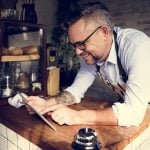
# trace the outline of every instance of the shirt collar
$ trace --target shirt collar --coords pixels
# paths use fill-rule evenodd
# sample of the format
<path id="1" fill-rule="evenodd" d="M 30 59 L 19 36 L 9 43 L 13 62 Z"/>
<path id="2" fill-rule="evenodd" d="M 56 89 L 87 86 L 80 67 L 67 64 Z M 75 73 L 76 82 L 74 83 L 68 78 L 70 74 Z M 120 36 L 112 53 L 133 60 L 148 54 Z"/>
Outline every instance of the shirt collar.
<path id="1" fill-rule="evenodd" d="M 117 64 L 117 62 L 116 51 L 115 44 L 114 35 L 113 38 L 111 49 L 108 57 L 106 61 L 104 62 L 107 63 L 108 63 L 108 62 L 113 64 Z"/>
<path id="2" fill-rule="evenodd" d="M 104 62 L 99 62 L 98 60 L 97 65 L 101 66 L 104 65 L 106 65 L 108 63 L 117 64 L 117 58 L 116 53 L 115 44 L 114 35 L 113 38 L 111 49 L 108 57 L 106 61 Z"/>

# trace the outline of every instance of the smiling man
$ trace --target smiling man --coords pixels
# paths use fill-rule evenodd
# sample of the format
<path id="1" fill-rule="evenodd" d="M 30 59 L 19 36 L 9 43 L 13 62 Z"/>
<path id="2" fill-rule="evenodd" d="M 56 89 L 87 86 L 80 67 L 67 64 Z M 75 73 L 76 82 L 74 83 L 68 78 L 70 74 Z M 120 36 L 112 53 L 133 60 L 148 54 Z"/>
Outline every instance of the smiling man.
<path id="1" fill-rule="evenodd" d="M 70 27 L 68 30 L 68 36 L 70 41 L 69 44 L 73 48 L 75 49 L 77 55 L 83 57 L 87 64 L 94 64 L 98 61 L 104 61 L 108 57 L 109 51 L 111 47 L 112 41 L 112 37 L 107 35 L 109 34 L 109 29 L 107 26 L 98 26 L 101 23 L 94 24 L 92 21 L 93 18 L 83 18 L 78 21 L 71 26 Z M 99 42 L 100 37 L 102 42 Z M 98 27 L 96 27 L 97 25 Z M 82 40 L 83 39 L 85 40 Z"/>
<path id="2" fill-rule="evenodd" d="M 148 102 L 150 98 L 150 69 L 147 68 L 150 66 L 150 40 L 148 36 L 142 32 L 137 30 L 128 28 L 124 29 L 118 27 L 114 27 L 109 11 L 105 5 L 100 2 L 92 2 L 85 4 L 73 11 L 69 18 L 67 23 L 65 24 L 67 29 L 69 44 L 74 50 L 79 57 L 80 63 L 80 68 L 72 85 L 70 86 L 57 96 L 53 97 L 46 101 L 39 97 L 31 96 L 28 99 L 29 104 L 42 113 L 48 113 L 54 121 L 61 125 L 65 124 L 69 125 L 78 124 L 101 124 L 106 125 L 133 126 L 138 126 L 142 121 L 147 108 Z M 75 103 L 79 103 L 87 90 L 92 84 L 96 76 L 98 76 L 113 90 L 118 93 L 121 99 L 116 102 L 109 108 L 102 110 L 84 110 L 78 111 L 71 109 L 67 106 Z M 30 109 L 28 110 L 32 113 Z"/>

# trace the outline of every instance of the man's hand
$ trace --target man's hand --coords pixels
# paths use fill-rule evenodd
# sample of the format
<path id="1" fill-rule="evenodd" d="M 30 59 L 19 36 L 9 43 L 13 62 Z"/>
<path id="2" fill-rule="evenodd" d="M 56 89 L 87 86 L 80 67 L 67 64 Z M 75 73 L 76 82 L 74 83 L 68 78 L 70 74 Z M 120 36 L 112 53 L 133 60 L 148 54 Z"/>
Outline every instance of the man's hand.
<path id="1" fill-rule="evenodd" d="M 26 98 L 28 105 L 26 105 L 26 107 L 30 114 L 34 114 L 34 111 L 32 110 L 30 106 L 31 106 L 39 112 L 40 112 L 46 108 L 46 100 L 44 100 L 44 99 L 37 96 L 30 96 Z"/>
<path id="2" fill-rule="evenodd" d="M 57 105 L 50 106 L 45 109 L 41 112 L 43 114 L 48 113 L 46 114 L 51 115 L 52 119 L 60 125 L 66 124 L 68 125 L 79 124 L 80 117 L 78 116 L 81 116 L 77 114 L 79 114 L 78 111 L 72 109 L 65 105 L 61 104 L 55 104 Z"/>
<path id="3" fill-rule="evenodd" d="M 27 99 L 29 106 L 27 104 L 26 106 L 30 114 L 31 114 L 35 113 L 31 110 L 30 105 L 40 113 L 42 114 L 46 114 L 50 115 L 53 120 L 60 125 L 66 124 L 66 125 L 85 124 L 94 124 L 99 123 L 103 125 L 117 125 L 117 119 L 111 107 L 101 110 L 89 110 L 87 109 L 78 111 L 70 108 L 64 103 L 62 104 L 57 104 L 57 101 L 56 103 L 55 98 L 52 98 L 48 100 L 44 100 L 44 99 L 37 96 L 31 96 L 27 98 Z"/>

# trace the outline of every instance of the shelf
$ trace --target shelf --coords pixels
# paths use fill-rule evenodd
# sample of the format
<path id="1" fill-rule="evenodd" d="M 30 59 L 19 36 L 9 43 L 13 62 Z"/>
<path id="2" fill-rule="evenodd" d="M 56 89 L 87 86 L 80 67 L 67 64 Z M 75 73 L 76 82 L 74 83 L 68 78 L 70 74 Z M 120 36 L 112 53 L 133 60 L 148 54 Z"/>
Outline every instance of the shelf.
<path id="1" fill-rule="evenodd" d="M 21 21 L 16 20 L 4 19 L 0 19 L 0 22 L 3 23 L 6 28 L 7 34 L 10 35 L 22 33 L 31 32 L 39 31 L 41 29 L 46 28 L 41 24 L 29 23 Z"/>
<path id="2" fill-rule="evenodd" d="M 37 54 L 30 54 L 32 55 L 27 55 L 13 56 L 2 56 L 1 58 L 1 62 L 6 62 L 19 61 L 26 61 L 35 60 L 39 60 L 40 56 Z"/>
<path id="3" fill-rule="evenodd" d="M 0 68 L 2 71 L 1 66 L 4 66 L 4 71 L 12 65 L 11 63 L 13 63 L 15 67 L 16 63 L 14 62 L 21 62 L 21 67 L 24 69 L 29 69 L 26 71 L 30 70 L 30 67 L 34 67 L 34 71 L 37 72 L 38 76 L 38 80 L 41 84 L 41 89 L 40 93 L 35 93 L 31 90 L 29 91 L 30 95 L 34 94 L 38 95 L 47 96 L 47 81 L 48 75 L 47 71 L 48 61 L 48 56 L 46 44 L 46 25 L 41 24 L 29 23 L 18 20 L 4 19 L 0 19 Z M 13 55 L 13 53 L 7 53 L 3 52 L 3 48 L 9 49 L 11 46 L 20 48 L 24 47 L 34 45 L 38 47 L 38 49 L 37 53 L 30 53 L 30 54 L 23 51 L 23 54 L 19 55 Z M 9 36 L 13 34 L 16 36 Z M 2 97 L 2 95 L 0 92 L 0 97 Z M 28 94 L 28 90 L 27 92 L 25 91 L 26 94 Z M 28 34 L 22 34 L 24 33 L 30 33 Z M 28 62 L 32 63 L 28 65 Z M 23 36 L 25 37 L 21 37 L 21 35 Z M 32 88 L 32 86 L 29 87 Z"/>
<path id="4" fill-rule="evenodd" d="M 21 26 L 12 26 L 14 25 L 10 26 L 11 25 L 7 26 L 7 34 L 9 35 L 13 35 L 25 33 L 34 32 L 39 32 L 40 29 L 35 27 L 31 27 Z"/>

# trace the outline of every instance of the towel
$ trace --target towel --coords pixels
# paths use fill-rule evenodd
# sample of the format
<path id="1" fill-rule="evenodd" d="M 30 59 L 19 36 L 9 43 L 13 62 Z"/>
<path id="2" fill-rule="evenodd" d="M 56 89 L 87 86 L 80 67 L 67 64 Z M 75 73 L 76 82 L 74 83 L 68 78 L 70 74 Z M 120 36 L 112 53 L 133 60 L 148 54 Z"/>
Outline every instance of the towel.
<path id="1" fill-rule="evenodd" d="M 8 99 L 8 103 L 12 106 L 17 107 L 15 108 L 19 108 L 24 105 L 25 105 L 22 100 L 22 97 L 18 94 L 17 93 L 14 97 L 11 97 Z M 25 93 L 21 93 L 23 94 L 25 98 L 28 97 Z"/>

